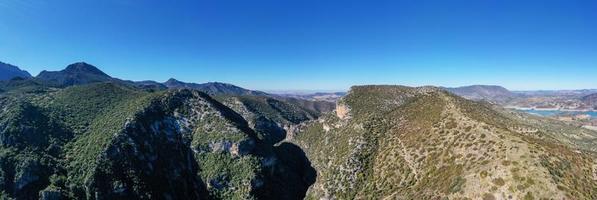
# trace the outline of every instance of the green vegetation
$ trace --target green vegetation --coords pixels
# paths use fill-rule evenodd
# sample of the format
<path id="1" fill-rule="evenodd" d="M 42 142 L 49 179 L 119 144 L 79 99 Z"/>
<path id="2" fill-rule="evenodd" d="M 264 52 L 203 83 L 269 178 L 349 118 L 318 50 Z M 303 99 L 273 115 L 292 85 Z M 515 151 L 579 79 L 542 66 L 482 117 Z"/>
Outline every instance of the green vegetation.
<path id="1" fill-rule="evenodd" d="M 211 142 L 218 142 L 225 141 L 233 143 L 238 143 L 242 141 L 247 139 L 247 134 L 242 132 L 237 128 L 230 125 L 230 123 L 216 114 L 209 114 L 204 117 L 202 121 L 197 124 L 198 128 L 195 130 L 196 132 L 193 139 L 192 145 L 200 149 L 204 149 L 208 147 Z"/>
<path id="2" fill-rule="evenodd" d="M 82 134 L 97 117 L 115 108 L 116 105 L 123 101 L 140 98 L 145 93 L 130 88 L 112 83 L 99 83 L 90 85 L 74 86 L 51 94 L 45 98 L 37 101 L 34 103 L 46 108 L 52 117 L 64 122 L 69 127 L 77 134 Z M 127 106 L 135 106 L 133 105 L 121 105 L 118 109 L 127 109 Z M 130 109 L 124 111 L 135 111 Z"/>
<path id="3" fill-rule="evenodd" d="M 260 170 L 259 160 L 255 157 L 251 156 L 241 157 L 233 157 L 227 153 L 211 153 L 197 154 L 196 158 L 200 165 L 201 170 L 199 174 L 203 180 L 206 180 L 210 194 L 213 198 L 220 199 L 236 199 L 234 200 L 251 199 L 251 194 L 253 181 L 257 181 Z"/>
<path id="4" fill-rule="evenodd" d="M 117 104 L 111 109 L 101 114 L 89 124 L 88 129 L 82 134 L 74 138 L 73 142 L 69 143 L 66 147 L 66 153 L 68 164 L 67 168 L 69 173 L 69 183 L 74 187 L 80 187 L 89 178 L 97 164 L 98 157 L 107 147 L 114 136 L 121 130 L 126 121 L 131 119 L 140 111 L 148 106 L 153 98 L 158 94 L 151 94 L 149 95 L 126 100 Z"/>
<path id="5" fill-rule="evenodd" d="M 36 199 L 42 196 L 51 199 L 209 199 L 301 199 L 314 180 L 315 174 L 302 150 L 291 143 L 276 144 L 285 138 L 285 128 L 315 119 L 325 110 L 333 109 L 333 103 L 310 102 L 305 100 L 278 98 L 259 92 L 248 91 L 251 95 L 230 95 L 217 97 L 222 102 L 241 100 L 243 106 L 230 108 L 201 92 L 186 90 L 162 90 L 163 86 L 149 82 L 144 85 L 114 79 L 87 63 L 76 63 L 59 72 L 45 72 L 37 78 L 0 81 L 0 199 Z M 242 89 L 231 85 L 214 83 L 215 90 Z M 231 94 L 238 92 L 230 90 Z"/>
<path id="6" fill-rule="evenodd" d="M 96 170 L 107 170 L 95 168 L 101 167 L 99 158 L 102 154 L 113 142 L 113 138 L 123 130 L 125 122 L 134 118 L 136 114 L 147 108 L 161 93 L 147 93 L 130 88 L 126 86 L 109 83 L 100 83 L 73 87 L 36 94 L 15 93 L 5 94 L 2 106 L 6 108 L 0 115 L 4 116 L 1 123 L 3 127 L 2 138 L 6 138 L 1 149 L 3 153 L 0 158 L 2 177 L 6 180 L 14 179 L 17 184 L 10 184 L 2 188 L 2 194 L 14 197 L 37 197 L 30 195 L 42 190 L 56 192 L 64 197 L 75 198 L 83 198 L 87 195 L 85 191 Z M 13 101 L 17 97 L 21 98 L 17 101 Z"/>
<path id="7" fill-rule="evenodd" d="M 4 170 L 5 175 L 18 177 L 19 173 L 36 178 L 31 178 L 32 184 L 37 186 L 24 192 L 39 190 L 46 188 L 63 192 L 65 196 L 75 194 L 66 194 L 70 187 L 82 188 L 92 172 L 95 165 L 97 156 L 106 148 L 112 136 L 122 129 L 124 122 L 145 106 L 150 96 L 157 95 L 137 91 L 125 86 L 108 83 L 101 83 L 71 87 L 61 90 L 48 90 L 44 92 L 32 94 L 22 92 L 24 88 L 16 88 L 2 98 L 6 100 L 1 104 L 7 109 L 1 113 L 2 117 L 2 126 L 7 128 L 1 133 L 5 139 L 2 149 L 5 153 L 2 160 L 6 161 L 10 159 L 30 160 L 23 163 L 33 163 L 29 165 L 21 165 L 13 166 L 16 170 L 12 172 Z M 11 147 L 21 149 L 17 155 Z M 35 175 L 29 173 L 37 173 L 30 170 L 40 171 Z M 7 163 L 5 169 L 9 168 L 10 163 Z M 23 152 L 31 152 L 29 155 Z M 11 195 L 19 196 L 19 193 Z"/>
<path id="8" fill-rule="evenodd" d="M 88 199 L 96 196 L 107 199 L 195 199 L 202 198 L 225 199 L 310 199 L 328 198 L 339 199 L 465 199 L 474 194 L 487 200 L 496 199 L 499 193 L 520 199 L 560 198 L 597 199 L 597 188 L 594 177 L 596 164 L 594 141 L 588 140 L 593 134 L 567 125 L 516 115 L 487 104 L 468 101 L 433 87 L 412 88 L 397 86 L 356 86 L 338 103 L 347 113 L 322 113 L 324 108 L 307 102 L 255 95 L 220 95 L 214 99 L 206 94 L 190 90 L 147 91 L 121 83 L 97 83 L 59 88 L 36 81 L 16 80 L 0 86 L 0 198 L 32 199 L 42 194 L 58 196 L 69 199 Z"/>

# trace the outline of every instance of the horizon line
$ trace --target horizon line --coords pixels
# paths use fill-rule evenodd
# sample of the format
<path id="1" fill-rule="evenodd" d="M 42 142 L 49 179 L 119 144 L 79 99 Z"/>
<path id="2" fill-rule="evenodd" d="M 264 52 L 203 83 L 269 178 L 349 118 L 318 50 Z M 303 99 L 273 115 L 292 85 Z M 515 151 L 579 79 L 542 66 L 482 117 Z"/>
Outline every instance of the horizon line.
<path id="1" fill-rule="evenodd" d="M 455 85 L 450 86 L 431 84 L 420 84 L 422 85 L 414 84 L 386 83 L 366 83 L 352 84 L 346 89 L 302 89 L 298 88 L 278 89 L 270 89 L 246 87 L 236 83 L 216 80 L 210 80 L 202 82 L 181 80 L 181 79 L 174 77 L 165 78 L 165 80 L 161 81 L 154 79 L 127 79 L 113 76 L 107 73 L 112 78 L 137 82 L 146 81 L 153 81 L 159 83 L 163 83 L 170 79 L 174 79 L 182 82 L 199 84 L 217 82 L 231 84 L 242 88 L 274 94 L 284 94 L 299 93 L 308 94 L 321 92 L 323 93 L 348 92 L 352 86 L 375 85 L 391 85 L 413 87 L 419 87 L 430 86 L 444 88 L 456 88 L 474 86 L 498 86 L 506 89 L 511 92 L 531 92 L 564 91 L 596 90 L 597 90 L 597 87 L 593 88 L 567 88 L 555 89 L 551 88 L 531 89 L 510 89 L 507 87 L 500 84 L 478 84 L 478 83 L 453 86 Z M 31 72 L 23 67 L 9 62 L 0 61 L 2 63 L 14 66 L 21 70 L 25 71 L 33 77 L 37 77 L 41 72 L 41 71 L 35 75 L 31 74 Z M 105 73 L 100 67 L 85 61 L 77 61 L 66 65 L 78 63 L 86 63 L 97 68 L 101 71 Z M 65 67 L 56 71 L 61 71 L 67 67 Z M 45 72 L 49 70 L 41 70 Z"/>

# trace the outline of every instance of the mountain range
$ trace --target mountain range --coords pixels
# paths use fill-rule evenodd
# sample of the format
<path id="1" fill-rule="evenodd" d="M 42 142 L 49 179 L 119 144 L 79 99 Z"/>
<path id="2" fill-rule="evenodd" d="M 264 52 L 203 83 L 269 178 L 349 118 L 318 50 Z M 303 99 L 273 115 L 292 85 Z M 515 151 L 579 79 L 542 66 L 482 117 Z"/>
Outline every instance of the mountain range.
<path id="1" fill-rule="evenodd" d="M 0 74 L 7 77 L 10 75 L 8 68 L 12 71 L 19 71 L 27 75 L 19 76 L 23 78 L 30 78 L 30 81 L 44 82 L 42 84 L 58 87 L 66 87 L 76 85 L 80 85 L 92 83 L 107 82 L 111 82 L 130 85 L 135 87 L 144 88 L 169 89 L 189 89 L 198 90 L 213 95 L 244 95 L 267 96 L 276 96 L 264 92 L 245 89 L 231 84 L 218 82 L 200 83 L 186 83 L 172 78 L 163 83 L 161 83 L 154 81 L 129 81 L 111 77 L 93 65 L 83 62 L 79 62 L 68 65 L 65 69 L 58 71 L 43 71 L 35 77 L 31 77 L 26 71 L 21 71 L 15 66 L 5 64 L 7 70 L 1 69 L 4 70 Z M 1 80 L 9 80 L 10 78 L 5 79 L 0 79 Z"/>
<path id="2" fill-rule="evenodd" d="M 213 94 L 246 95 L 260 95 L 264 96 L 269 94 L 264 92 L 248 90 L 231 84 L 216 82 L 202 83 L 204 84 L 188 83 L 182 82 L 172 78 L 163 83 L 166 87 L 170 88 L 185 89 L 193 89 L 203 91 L 209 94 Z"/>
<path id="3" fill-rule="evenodd" d="M 454 88 L 442 88 L 455 94 L 468 99 L 478 101 L 485 101 L 508 107 L 515 107 L 529 109 L 533 109 L 537 108 L 541 109 L 566 110 L 596 110 L 597 103 L 595 100 L 595 96 L 597 96 L 597 90 L 593 89 L 573 90 L 552 90 L 530 91 L 510 91 L 507 89 L 500 86 L 484 85 L 475 85 L 471 86 L 467 86 Z"/>
<path id="4" fill-rule="evenodd" d="M 31 75 L 26 71 L 22 70 L 17 67 L 13 65 L 1 62 L 0 63 L 0 80 L 8 80 L 12 79 L 16 77 L 27 78 L 31 77 Z"/>
<path id="5" fill-rule="evenodd" d="M 517 95 L 501 86 L 485 85 L 473 85 L 471 86 L 466 86 L 454 88 L 445 88 L 446 90 L 463 97 L 468 99 L 475 100 L 484 100 L 497 103 L 504 103 L 509 101 L 515 98 Z"/>
<path id="6" fill-rule="evenodd" d="M 354 86 L 346 93 L 338 93 L 335 101 L 314 101 L 307 97 L 285 96 L 250 90 L 223 83 L 186 83 L 172 79 L 162 83 L 151 81 L 129 81 L 111 77 L 88 63 L 73 63 L 61 71 L 40 73 L 37 77 L 11 79 L 0 82 L 0 199 L 326 199 L 597 199 L 597 132 L 554 120 L 505 109 L 501 105 L 524 97 L 496 86 L 474 86 L 462 88 L 414 87 L 390 85 L 374 85 Z"/>

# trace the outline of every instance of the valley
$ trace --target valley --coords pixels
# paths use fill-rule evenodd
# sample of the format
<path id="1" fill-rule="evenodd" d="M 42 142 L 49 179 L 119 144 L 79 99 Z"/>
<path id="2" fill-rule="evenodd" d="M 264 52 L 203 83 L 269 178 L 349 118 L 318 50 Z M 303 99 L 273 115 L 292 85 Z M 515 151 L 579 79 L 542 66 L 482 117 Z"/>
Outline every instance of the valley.
<path id="1" fill-rule="evenodd" d="M 0 200 L 597 200 L 597 1 L 577 0 L 543 1 L 452 1 L 380 0 L 376 1 L 314 0 L 283 1 L 275 0 L 232 0 L 152 1 L 130 0 L 0 0 Z"/>
<path id="2" fill-rule="evenodd" d="M 490 102 L 505 108 L 540 116 L 547 117 L 567 123 L 574 126 L 583 127 L 594 130 L 597 125 L 597 103 L 593 97 L 597 95 L 597 90 L 592 89 L 578 90 L 556 90 L 534 91 L 510 91 L 505 88 L 497 86 L 476 85 L 478 86 L 467 86 L 458 88 L 446 89 L 465 98 L 477 101 L 485 101 Z"/>
<path id="3" fill-rule="evenodd" d="M 162 83 L 151 81 L 129 81 L 112 77 L 92 65 L 80 62 L 69 65 L 64 70 L 51 72 L 45 71 L 34 77 L 15 77 L 0 83 L 0 198 L 5 199 L 304 199 L 597 199 L 597 131 L 591 130 L 590 119 L 573 115 L 569 121 L 561 119 L 564 115 L 544 117 L 523 113 L 503 106 L 525 100 L 502 89 L 497 92 L 482 86 L 456 90 L 437 87 L 413 87 L 390 85 L 372 85 L 354 86 L 346 93 L 320 93 L 309 95 L 279 95 L 246 89 L 226 83 L 187 83 L 172 79 Z"/>

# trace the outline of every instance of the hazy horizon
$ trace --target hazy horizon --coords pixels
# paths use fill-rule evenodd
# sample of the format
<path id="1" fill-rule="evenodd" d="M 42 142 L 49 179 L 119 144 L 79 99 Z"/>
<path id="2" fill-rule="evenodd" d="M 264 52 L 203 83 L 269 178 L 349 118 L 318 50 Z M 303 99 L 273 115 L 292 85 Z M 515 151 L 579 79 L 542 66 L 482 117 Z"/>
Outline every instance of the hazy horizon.
<path id="1" fill-rule="evenodd" d="M 304 90 L 343 91 L 353 85 L 384 84 L 416 86 L 429 85 L 452 87 L 480 84 L 485 85 L 499 85 L 512 90 L 567 90 L 597 88 L 597 58 L 597 3 L 590 1 L 531 1 L 467 2 L 462 4 L 440 1 L 434 3 L 410 1 L 379 1 L 371 2 L 321 1 L 282 2 L 274 1 L 229 2 L 211 1 L 181 1 L 176 4 L 133 0 L 83 1 L 22 1 L 8 0 L 0 3 L 0 60 L 20 67 L 35 75 L 44 70 L 57 71 L 71 63 L 82 61 L 92 64 L 114 77 L 130 80 L 153 80 L 162 82 L 172 77 L 185 82 L 225 82 L 251 89 L 267 91 Z"/>
<path id="2" fill-rule="evenodd" d="M 342 89 L 320 89 L 316 88 L 302 89 L 295 89 L 291 88 L 285 89 L 263 89 L 246 87 L 242 85 L 229 82 L 225 82 L 218 80 L 211 80 L 200 82 L 196 82 L 192 81 L 182 80 L 176 77 L 171 77 L 163 80 L 141 79 L 140 80 L 128 79 L 114 76 L 108 73 L 98 66 L 98 68 L 114 78 L 118 78 L 123 80 L 140 81 L 154 81 L 162 83 L 167 81 L 168 79 L 173 78 L 179 81 L 190 83 L 198 83 L 219 82 L 232 84 L 246 89 L 255 90 L 261 91 L 273 94 L 304 94 L 323 93 L 346 92 L 353 86 L 370 85 L 400 85 L 412 87 L 422 87 L 426 86 L 445 87 L 453 88 L 460 87 L 472 86 L 477 85 L 496 86 L 500 86 L 505 88 L 513 92 L 543 91 L 555 91 L 559 90 L 563 91 L 570 90 L 597 90 L 597 87 L 585 88 L 570 88 L 558 89 L 550 88 L 530 89 L 526 89 L 518 90 L 509 88 L 499 84 L 483 84 L 473 83 L 466 85 L 411 85 L 395 83 L 367 83 L 350 85 L 348 88 Z M 34 74 L 25 68 L 12 63 L 5 62 L 5 63 L 19 67 L 22 70 L 29 72 L 32 76 L 36 76 L 40 73 Z M 62 68 L 56 69 L 56 71 L 63 70 L 68 64 Z M 5 61 L 0 60 L 1 63 Z M 83 61 L 77 61 L 80 62 L 85 62 Z M 92 65 L 92 63 L 87 63 Z M 77 62 L 73 62 L 72 64 Z"/>

